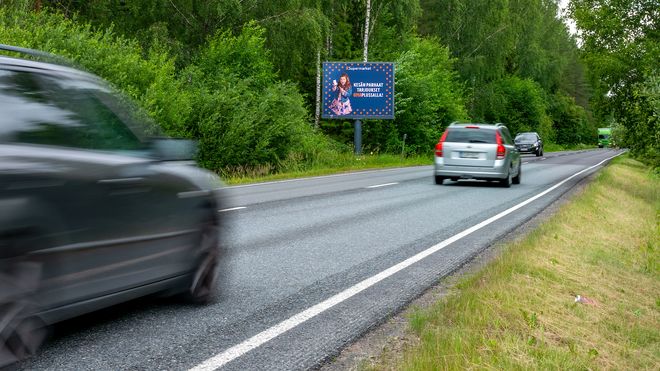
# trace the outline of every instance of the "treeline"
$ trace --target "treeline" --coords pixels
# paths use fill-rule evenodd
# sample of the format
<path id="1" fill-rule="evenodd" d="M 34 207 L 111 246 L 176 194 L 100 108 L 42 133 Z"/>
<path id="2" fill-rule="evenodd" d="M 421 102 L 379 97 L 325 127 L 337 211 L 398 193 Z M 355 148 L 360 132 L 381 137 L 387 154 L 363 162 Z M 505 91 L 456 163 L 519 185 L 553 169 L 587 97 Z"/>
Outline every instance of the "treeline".
<path id="1" fill-rule="evenodd" d="M 608 127 L 613 127 L 613 137 L 620 145 L 629 148 L 634 155 L 650 164 L 656 169 L 660 168 L 660 0 L 632 0 L 618 1 L 596 0 L 572 0 L 570 8 L 572 18 L 577 22 L 582 42 L 583 59 L 590 72 L 589 76 L 593 92 L 591 99 L 596 121 Z"/>
<path id="2" fill-rule="evenodd" d="M 269 172 L 332 160 L 337 153 L 349 151 L 352 144 L 352 125 L 346 120 L 321 121 L 318 129 L 314 124 L 316 78 L 318 60 L 355 61 L 363 60 L 367 0 L 275 0 L 152 0 L 130 1 L 102 0 L 0 0 L 0 38 L 3 42 L 50 51 L 65 56 L 105 78 L 138 101 L 170 135 L 199 139 L 201 164 L 216 171 L 261 166 Z M 456 120 L 504 122 L 514 131 L 537 130 L 549 141 L 561 144 L 595 143 L 596 131 L 604 116 L 598 110 L 593 118 L 590 104 L 596 75 L 584 63 L 575 41 L 557 15 L 557 5 L 550 0 L 370 0 L 368 51 L 369 61 L 396 61 L 396 120 L 368 121 L 363 126 L 365 152 L 398 152 L 405 133 L 407 153 L 428 154 L 444 127 Z"/>

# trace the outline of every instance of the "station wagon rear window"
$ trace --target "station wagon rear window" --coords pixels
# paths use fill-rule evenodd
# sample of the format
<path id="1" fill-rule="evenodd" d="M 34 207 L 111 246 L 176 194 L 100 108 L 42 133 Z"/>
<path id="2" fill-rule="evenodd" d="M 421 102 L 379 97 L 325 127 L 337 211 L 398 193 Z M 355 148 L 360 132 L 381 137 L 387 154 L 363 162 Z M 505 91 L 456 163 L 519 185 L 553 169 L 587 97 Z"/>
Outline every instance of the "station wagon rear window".
<path id="1" fill-rule="evenodd" d="M 495 144 L 496 142 L 495 130 L 483 129 L 459 128 L 453 128 L 448 130 L 446 142 L 467 143 L 482 143 Z"/>

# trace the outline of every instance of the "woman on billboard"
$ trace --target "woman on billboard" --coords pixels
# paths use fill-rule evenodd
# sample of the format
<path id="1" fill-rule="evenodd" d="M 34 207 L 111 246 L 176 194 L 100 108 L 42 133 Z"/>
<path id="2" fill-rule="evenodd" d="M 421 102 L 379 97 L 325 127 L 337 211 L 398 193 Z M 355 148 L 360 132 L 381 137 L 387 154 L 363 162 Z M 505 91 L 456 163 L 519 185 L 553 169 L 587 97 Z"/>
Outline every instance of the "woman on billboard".
<path id="1" fill-rule="evenodd" d="M 332 91 L 337 92 L 337 96 L 331 103 L 331 110 L 337 115 L 349 115 L 352 111 L 350 100 L 350 96 L 352 95 L 352 87 L 347 73 L 343 73 L 339 79 L 339 83 L 335 80 L 333 80 L 333 84 Z"/>

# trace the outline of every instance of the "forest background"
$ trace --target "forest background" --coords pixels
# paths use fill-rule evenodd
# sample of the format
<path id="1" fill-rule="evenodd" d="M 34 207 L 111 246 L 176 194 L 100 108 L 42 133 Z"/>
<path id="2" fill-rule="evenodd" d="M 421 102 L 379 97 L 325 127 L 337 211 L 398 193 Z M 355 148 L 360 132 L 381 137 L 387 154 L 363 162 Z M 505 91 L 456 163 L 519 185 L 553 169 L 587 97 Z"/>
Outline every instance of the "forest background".
<path id="1" fill-rule="evenodd" d="M 569 146 L 596 143 L 597 127 L 614 127 L 615 142 L 657 169 L 660 165 L 660 30 L 660 2 L 656 0 L 572 0 L 565 13 L 551 0 L 135 0 L 0 0 L 0 42 L 47 51 L 63 56 L 111 82 L 119 90 L 133 98 L 170 135 L 199 141 L 198 163 L 223 175 L 254 169 L 266 174 L 332 164 L 338 157 L 352 152 L 352 121 L 319 120 L 315 117 L 318 68 L 320 61 L 362 61 L 367 42 L 369 61 L 395 61 L 395 120 L 368 120 L 363 123 L 363 151 L 370 154 L 399 153 L 406 135 L 405 155 L 428 155 L 444 129 L 453 121 L 505 123 L 512 132 L 538 131 L 546 142 Z M 577 34 L 570 33 L 565 23 L 567 14 L 577 23 Z"/>

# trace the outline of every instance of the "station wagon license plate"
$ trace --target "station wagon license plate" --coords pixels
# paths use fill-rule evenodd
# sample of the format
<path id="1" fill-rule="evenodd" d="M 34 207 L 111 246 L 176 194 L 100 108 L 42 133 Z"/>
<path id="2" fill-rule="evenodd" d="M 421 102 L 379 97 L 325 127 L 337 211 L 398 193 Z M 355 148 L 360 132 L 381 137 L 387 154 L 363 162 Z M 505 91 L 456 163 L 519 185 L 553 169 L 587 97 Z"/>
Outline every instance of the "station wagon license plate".
<path id="1" fill-rule="evenodd" d="M 461 152 L 461 158 L 478 159 L 479 157 L 479 153 L 473 152 Z"/>

